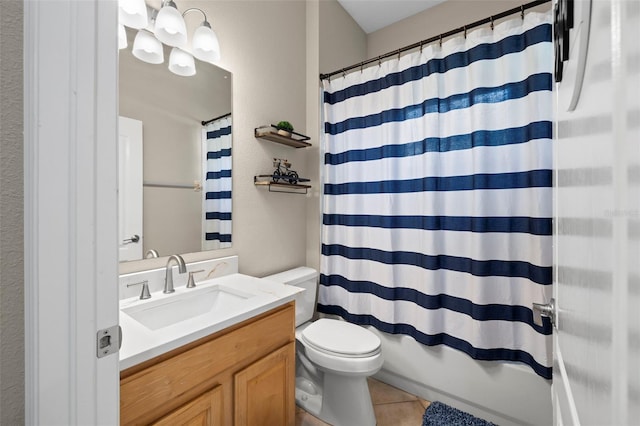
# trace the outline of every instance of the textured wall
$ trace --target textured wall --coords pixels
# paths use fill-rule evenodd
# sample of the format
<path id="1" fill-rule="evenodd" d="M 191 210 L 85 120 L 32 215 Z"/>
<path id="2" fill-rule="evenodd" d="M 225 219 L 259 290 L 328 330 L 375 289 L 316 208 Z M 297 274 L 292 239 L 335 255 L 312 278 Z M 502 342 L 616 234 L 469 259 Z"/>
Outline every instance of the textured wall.
<path id="1" fill-rule="evenodd" d="M 306 5 L 306 123 L 308 134 L 312 136 L 316 142 L 312 147 L 306 148 L 306 168 L 309 172 L 308 177 L 317 183 L 307 195 L 306 212 L 306 265 L 319 271 L 320 253 L 320 195 L 321 191 L 320 178 L 320 108 L 319 91 L 320 83 L 318 77 L 320 68 L 319 64 L 320 34 L 320 0 L 307 0 Z"/>
<path id="2" fill-rule="evenodd" d="M 23 146 L 22 127 L 23 123 L 22 38 L 22 17 L 23 5 L 21 1 L 3 2 L 0 12 L 0 188 L 0 425 L 15 425 L 24 423 L 24 352 L 23 243 Z"/>
<path id="3" fill-rule="evenodd" d="M 321 132 L 321 110 L 319 74 L 329 72 L 365 59 L 366 49 L 366 34 L 336 0 L 307 0 L 307 90 L 307 130 L 314 140 L 313 146 L 306 149 L 306 158 L 309 175 L 313 182 L 317 182 L 307 196 L 307 214 L 306 218 L 307 238 L 306 244 L 307 248 L 306 265 L 319 270 L 320 254 L 321 198 L 320 171 L 322 162 L 320 154 Z"/>
<path id="4" fill-rule="evenodd" d="M 288 158 L 301 177 L 306 177 L 310 171 L 305 168 L 307 151 L 256 139 L 254 135 L 254 127 L 284 120 L 290 121 L 300 133 L 307 134 L 305 105 L 306 93 L 305 65 L 306 57 L 306 10 L 304 2 L 278 1 L 208 2 L 199 0 L 200 7 L 215 8 L 212 14 L 214 26 L 220 39 L 223 58 L 220 65 L 233 73 L 233 105 L 234 119 L 233 142 L 233 189 L 233 251 L 239 255 L 240 272 L 259 276 L 305 264 L 306 232 L 306 198 L 300 195 L 284 193 L 273 193 L 253 184 L 254 175 L 271 172 L 273 158 Z"/>
<path id="5" fill-rule="evenodd" d="M 336 0 L 325 0 L 319 2 L 320 37 L 319 64 L 321 73 L 328 73 L 366 59 L 367 43 L 367 35 Z"/>
<path id="6" fill-rule="evenodd" d="M 518 7 L 527 1 L 509 0 L 449 0 L 436 6 L 369 34 L 367 40 L 367 57 L 371 58 L 446 32 L 512 8 Z M 548 10 L 551 3 L 539 7 L 534 10 Z"/>

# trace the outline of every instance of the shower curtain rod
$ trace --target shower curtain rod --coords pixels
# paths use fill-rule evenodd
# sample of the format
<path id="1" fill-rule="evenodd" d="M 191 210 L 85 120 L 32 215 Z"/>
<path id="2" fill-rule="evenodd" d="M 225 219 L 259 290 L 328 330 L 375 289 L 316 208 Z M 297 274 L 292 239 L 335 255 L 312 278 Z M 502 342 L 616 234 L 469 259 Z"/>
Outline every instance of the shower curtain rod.
<path id="1" fill-rule="evenodd" d="M 551 1 L 552 0 L 536 0 L 517 7 L 466 25 L 458 28 L 404 47 L 364 61 L 326 74 L 320 74 L 320 80 L 330 79 L 333 75 L 343 74 L 354 69 L 361 68 L 372 63 L 379 62 L 384 59 L 397 55 L 399 55 L 403 52 L 417 48 L 421 48 L 425 45 L 438 41 L 442 41 L 442 39 L 462 32 L 466 33 L 470 29 L 489 23 L 493 24 L 494 21 L 514 14 L 520 12 L 523 19 L 524 17 L 524 11 L 528 9 L 532 8 Z"/>
<path id="2" fill-rule="evenodd" d="M 210 123 L 215 121 L 226 117 L 231 116 L 232 113 L 230 112 L 217 117 L 216 117 L 206 121 L 201 121 L 202 126 L 205 126 Z"/>

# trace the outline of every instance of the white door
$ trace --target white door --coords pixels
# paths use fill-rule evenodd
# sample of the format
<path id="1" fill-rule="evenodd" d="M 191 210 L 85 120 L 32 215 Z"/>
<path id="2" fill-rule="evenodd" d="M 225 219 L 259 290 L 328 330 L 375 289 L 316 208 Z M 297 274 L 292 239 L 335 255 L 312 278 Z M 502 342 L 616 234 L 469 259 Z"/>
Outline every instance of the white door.
<path id="1" fill-rule="evenodd" d="M 55 1 L 24 1 L 24 32 L 25 228 L 25 425 L 116 425 L 119 417 L 118 303 L 117 214 L 117 2 L 98 0 L 59 0 Z M 98 330 L 111 328 L 106 334 Z"/>
<path id="2" fill-rule="evenodd" d="M 142 260 L 143 244 L 143 125 L 142 121 L 120 116 L 119 121 L 118 166 L 118 192 L 119 242 L 119 261 Z"/>
<path id="3" fill-rule="evenodd" d="M 639 425 L 640 421 L 640 123 L 640 2 L 624 0 L 595 0 L 591 2 L 575 1 L 575 22 L 570 34 L 570 56 L 564 67 L 564 78 L 557 86 L 555 133 L 555 225 L 554 250 L 556 317 L 557 321 L 554 337 L 554 373 L 552 391 L 555 425 Z M 580 37 L 589 33 L 583 88 L 576 103 L 574 87 L 579 73 L 580 51 L 586 45 Z M 582 13 L 591 6 L 590 28 Z"/>

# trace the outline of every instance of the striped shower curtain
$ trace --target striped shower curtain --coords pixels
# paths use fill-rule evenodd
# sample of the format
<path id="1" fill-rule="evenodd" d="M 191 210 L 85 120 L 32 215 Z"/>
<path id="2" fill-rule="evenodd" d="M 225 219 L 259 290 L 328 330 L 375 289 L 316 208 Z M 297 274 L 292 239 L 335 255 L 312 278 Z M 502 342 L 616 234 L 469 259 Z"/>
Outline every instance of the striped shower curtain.
<path id="1" fill-rule="evenodd" d="M 425 345 L 445 344 L 482 360 L 506 360 L 527 363 L 540 377 L 551 378 L 551 325 L 545 317 L 542 327 L 533 323 L 532 302 L 546 303 L 551 296 L 552 270 L 552 28 L 549 14 L 528 13 L 524 19 L 515 19 L 450 40 L 351 74 L 324 82 L 324 137 L 322 257 L 318 308 L 321 312 L 340 315 L 348 321 L 373 326 L 384 332 L 409 335 Z"/>
<path id="2" fill-rule="evenodd" d="M 232 119 L 230 115 L 210 123 L 203 128 L 203 141 L 206 154 L 204 172 L 204 215 L 203 250 L 208 250 L 231 247 L 232 235 L 232 161 L 231 149 L 232 129 Z"/>

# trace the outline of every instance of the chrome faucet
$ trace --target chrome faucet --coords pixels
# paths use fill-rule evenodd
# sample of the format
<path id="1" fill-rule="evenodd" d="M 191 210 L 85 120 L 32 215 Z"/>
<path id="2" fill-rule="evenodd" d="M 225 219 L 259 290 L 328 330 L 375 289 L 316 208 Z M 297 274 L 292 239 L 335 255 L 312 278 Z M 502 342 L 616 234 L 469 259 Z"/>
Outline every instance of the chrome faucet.
<path id="1" fill-rule="evenodd" d="M 145 254 L 145 258 L 157 258 L 159 257 L 159 253 L 154 249 L 149 249 Z"/>
<path id="2" fill-rule="evenodd" d="M 186 273 L 186 267 L 185 263 L 183 259 L 180 255 L 176 254 L 169 257 L 166 266 L 165 286 L 164 287 L 163 293 L 167 294 L 174 292 L 172 268 L 171 264 L 174 259 L 178 266 L 179 273 Z"/>

